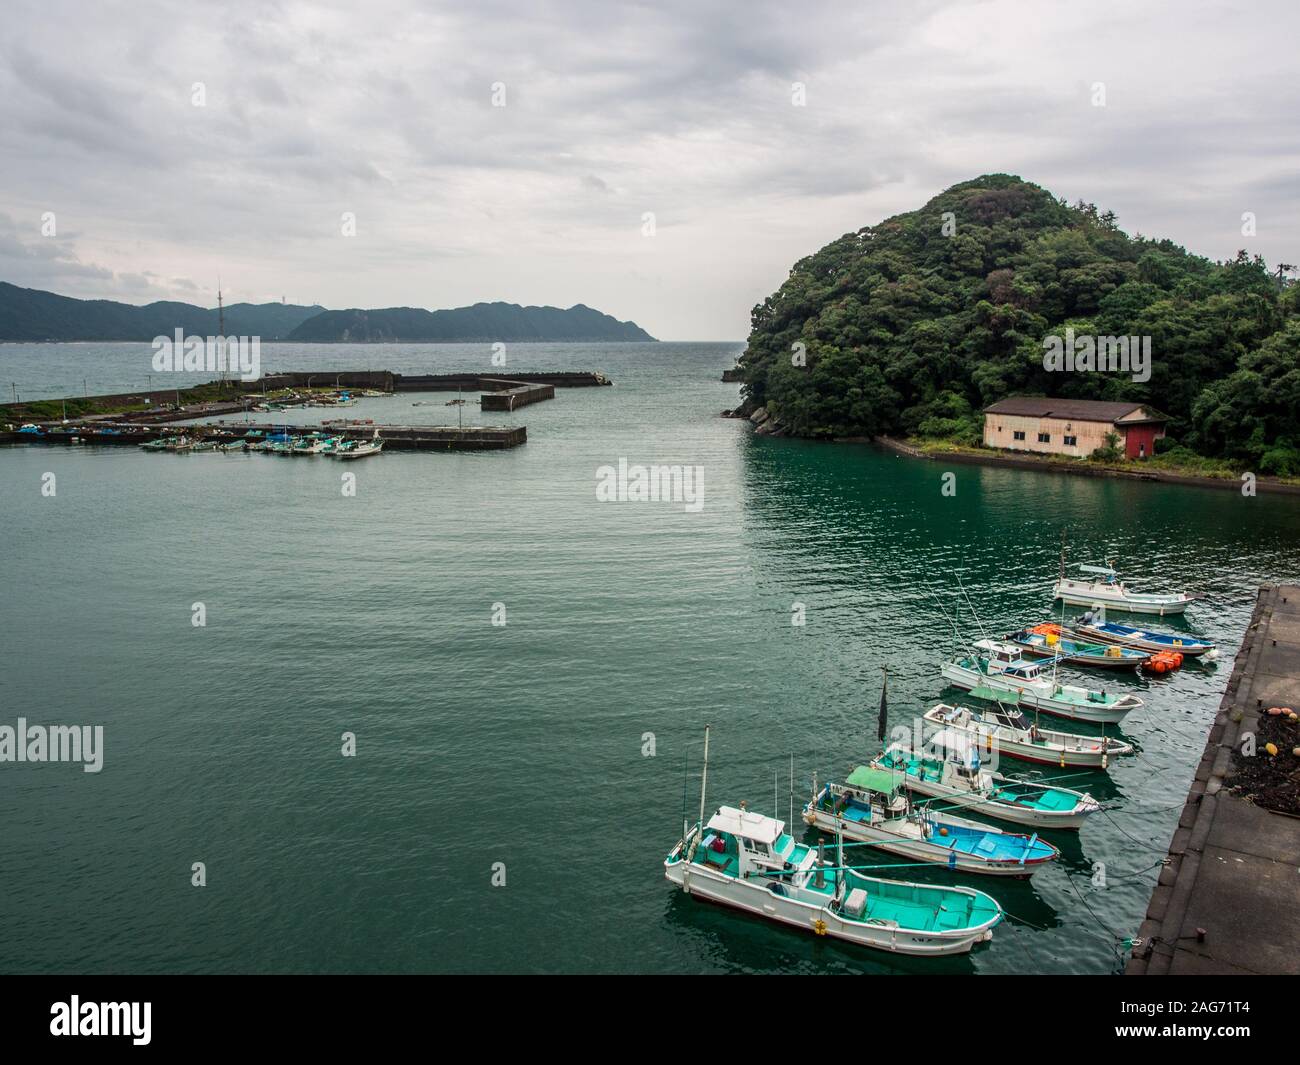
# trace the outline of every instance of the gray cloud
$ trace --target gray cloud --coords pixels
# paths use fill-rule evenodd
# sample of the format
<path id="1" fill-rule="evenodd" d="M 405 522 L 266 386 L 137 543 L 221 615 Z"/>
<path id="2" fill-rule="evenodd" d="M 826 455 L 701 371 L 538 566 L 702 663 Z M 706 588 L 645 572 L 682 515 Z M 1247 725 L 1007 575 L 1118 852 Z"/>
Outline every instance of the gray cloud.
<path id="1" fill-rule="evenodd" d="M 607 4 L 488 1 L 472 4 L 248 2 L 211 8 L 169 0 L 106 9 L 67 0 L 9 0 L 0 70 L 0 279 L 88 297 L 212 299 L 219 274 L 231 299 L 319 300 L 332 306 L 453 305 L 488 299 L 598 307 L 667 338 L 743 338 L 752 306 L 780 284 L 792 263 L 834 237 L 919 205 L 943 187 L 988 171 L 1016 172 L 1059 193 L 1115 210 L 1124 226 L 1221 258 L 1244 246 L 1273 260 L 1296 260 L 1297 94 L 1289 45 L 1300 25 L 1294 5 L 1268 0 L 1243 13 L 1215 3 L 1035 5 L 1032 19 L 1012 0 L 924 0 L 902 3 Z M 1241 237 L 1239 215 L 1249 209 L 1260 219 L 1257 238 Z M 57 212 L 59 237 L 39 236 L 40 215 Z M 342 213 L 356 214 L 357 236 L 341 235 Z M 1106 107 L 1091 106 L 1093 83 L 1105 82 Z M 643 213 L 656 214 L 656 236 L 642 236 Z M 204 83 L 206 107 L 191 105 L 193 83 Z M 807 106 L 792 105 L 792 83 L 803 83 Z M 493 107 L 493 84 L 505 84 L 506 107 Z"/>

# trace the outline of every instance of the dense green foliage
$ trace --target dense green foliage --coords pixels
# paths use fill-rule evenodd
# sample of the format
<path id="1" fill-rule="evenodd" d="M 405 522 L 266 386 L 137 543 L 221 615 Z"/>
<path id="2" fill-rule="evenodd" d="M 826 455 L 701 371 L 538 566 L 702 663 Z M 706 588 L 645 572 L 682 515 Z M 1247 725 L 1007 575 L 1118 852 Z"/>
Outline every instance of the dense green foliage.
<path id="1" fill-rule="evenodd" d="M 1068 205 L 1045 190 L 1011 175 L 988 175 L 953 187 L 916 211 L 846 235 L 797 263 L 779 291 L 754 308 L 748 348 L 741 362 L 749 402 L 765 406 L 792 433 L 809 436 L 907 434 L 979 442 L 982 408 L 1002 397 L 1018 394 L 1145 402 L 1167 415 L 1172 440 L 1199 453 L 1258 464 L 1263 472 L 1300 473 L 1300 291 L 1244 252 L 1226 263 L 1213 263 L 1170 242 L 1126 235 L 1111 214 L 1088 204 Z M 1043 368 L 1043 339 L 1069 327 L 1079 336 L 1150 336 L 1152 352 L 1150 380 L 1142 384 L 1121 373 L 1052 373 Z"/>
<path id="2" fill-rule="evenodd" d="M 327 311 L 304 322 L 290 335 L 292 340 L 308 342 L 422 341 L 441 342 L 459 341 L 506 342 L 555 341 L 651 341 L 655 339 L 634 323 L 624 322 L 580 304 L 566 309 L 495 302 L 433 312 L 416 308 Z"/>

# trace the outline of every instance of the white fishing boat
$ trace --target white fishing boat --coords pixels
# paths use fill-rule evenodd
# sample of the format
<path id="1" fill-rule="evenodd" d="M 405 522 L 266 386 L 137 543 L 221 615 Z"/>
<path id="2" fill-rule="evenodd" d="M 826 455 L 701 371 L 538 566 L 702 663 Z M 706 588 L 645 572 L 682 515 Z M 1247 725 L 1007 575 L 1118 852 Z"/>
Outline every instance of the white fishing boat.
<path id="1" fill-rule="evenodd" d="M 346 441 L 329 453 L 334 457 L 346 460 L 358 459 L 381 452 L 385 443 L 379 436 L 377 429 L 370 441 Z"/>
<path id="2" fill-rule="evenodd" d="M 838 833 L 851 840 L 874 845 L 874 849 L 968 873 L 1026 878 L 1060 856 L 1057 848 L 1035 835 L 1025 836 L 912 804 L 901 773 L 860 765 L 841 784 L 826 783 L 803 809 L 803 821 L 825 832 Z"/>
<path id="3" fill-rule="evenodd" d="M 664 860 L 665 877 L 686 893 L 803 930 L 892 953 L 925 956 L 961 954 L 992 938 L 992 930 L 1005 916 L 999 904 L 986 893 L 965 887 L 904 882 L 871 877 L 844 865 L 842 845 L 837 848 L 835 864 L 827 865 L 824 845 L 814 849 L 798 843 L 786 832 L 784 822 L 736 807 L 722 806 L 706 822 L 704 814 L 709 732 L 706 728 L 699 821 L 683 827 L 683 834 Z"/>
<path id="4" fill-rule="evenodd" d="M 983 757 L 996 750 L 999 754 L 1041 764 L 1107 769 L 1112 758 L 1133 753 L 1133 746 L 1108 736 L 1085 736 L 1041 728 L 1017 707 L 1000 704 L 979 710 L 940 703 L 925 713 L 922 720 L 938 729 L 952 730 L 972 741 Z"/>
<path id="5" fill-rule="evenodd" d="M 1002 820 L 1043 829 L 1074 830 L 1081 828 L 1086 818 L 1100 809 L 1100 804 L 1089 794 L 1058 786 L 1009 778 L 984 766 L 977 749 L 966 736 L 944 729 L 931 737 L 922 753 L 914 751 L 908 743 L 894 743 L 871 762 L 872 767 L 899 774 L 904 787 L 917 794 L 948 800 L 947 808 L 971 811 Z"/>
<path id="6" fill-rule="evenodd" d="M 1032 661 L 1024 657 L 1022 649 L 1013 643 L 983 638 L 974 644 L 975 653 L 958 657 L 941 668 L 941 676 L 954 686 L 972 692 L 979 698 L 991 691 L 997 695 L 997 701 L 1008 702 L 1068 719 L 1110 724 L 1118 723 L 1144 703 L 1133 694 L 1115 695 L 1081 686 L 1063 683 L 1056 678 L 1056 661 Z"/>
<path id="7" fill-rule="evenodd" d="M 1181 614 L 1198 597 L 1187 593 L 1139 593 L 1128 588 L 1113 568 L 1083 565 L 1078 569 L 1094 576 L 1087 579 L 1074 579 L 1061 576 L 1054 586 L 1053 596 L 1068 604 L 1085 607 L 1103 606 L 1109 609 L 1138 613 L 1165 615 Z"/>

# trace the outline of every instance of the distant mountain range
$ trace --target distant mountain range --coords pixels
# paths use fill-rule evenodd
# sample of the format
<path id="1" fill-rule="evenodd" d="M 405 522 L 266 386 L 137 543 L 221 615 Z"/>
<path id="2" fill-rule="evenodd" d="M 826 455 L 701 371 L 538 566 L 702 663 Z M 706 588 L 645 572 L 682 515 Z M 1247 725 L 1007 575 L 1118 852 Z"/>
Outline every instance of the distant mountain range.
<path id="1" fill-rule="evenodd" d="M 624 322 L 580 304 L 565 309 L 494 302 L 435 312 L 414 308 L 326 311 L 309 318 L 293 329 L 290 340 L 318 342 L 473 341 L 653 341 L 652 337 L 633 322 Z"/>
<path id="2" fill-rule="evenodd" d="M 580 304 L 565 309 L 494 302 L 440 311 L 411 308 L 328 310 L 319 306 L 237 303 L 224 309 L 225 334 L 305 342 L 403 342 L 654 341 L 653 337 L 632 322 L 624 322 Z M 217 335 L 218 310 L 168 300 L 140 306 L 104 300 L 82 300 L 0 282 L 0 341 L 148 341 L 181 328 L 187 335 Z"/>

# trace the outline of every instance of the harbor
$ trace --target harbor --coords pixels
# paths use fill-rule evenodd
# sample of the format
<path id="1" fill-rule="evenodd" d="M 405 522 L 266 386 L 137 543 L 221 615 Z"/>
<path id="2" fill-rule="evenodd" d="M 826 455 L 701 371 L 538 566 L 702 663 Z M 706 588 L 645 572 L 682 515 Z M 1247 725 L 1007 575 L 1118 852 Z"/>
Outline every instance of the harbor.
<path id="1" fill-rule="evenodd" d="M 216 425 L 200 425 L 189 429 L 189 435 L 223 437 L 235 432 L 265 434 L 286 428 L 278 422 L 252 421 L 250 416 L 307 407 L 342 409 L 355 406 L 359 398 L 369 399 L 456 392 L 458 397 L 441 405 L 460 407 L 469 402 L 459 394 L 476 390 L 482 411 L 504 413 L 555 398 L 555 388 L 609 387 L 612 383 L 604 374 L 592 371 L 523 372 L 500 376 L 473 373 L 401 374 L 388 371 L 299 371 L 271 374 L 253 383 L 227 379 L 182 389 L 129 392 L 0 405 L 0 444 L 37 443 L 83 445 L 145 444 L 174 434 L 167 426 L 217 419 Z M 293 433 L 306 436 L 339 435 L 345 438 L 378 433 L 390 450 L 434 451 L 511 449 L 527 443 L 527 427 L 520 425 L 466 425 L 459 416 L 457 426 L 379 423 L 374 419 L 334 419 L 314 425 L 293 425 Z M 239 427 L 225 423 L 230 415 L 244 415 Z"/>
<path id="2" fill-rule="evenodd" d="M 51 940 L 16 931 L 15 953 L 43 966 L 154 968 L 182 936 L 224 970 L 320 970 L 342 955 L 358 967 L 426 972 L 434 950 L 450 969 L 863 974 L 1116 973 L 1127 964 L 1224 688 L 1263 581 L 1300 575 L 1293 501 L 1006 470 L 963 471 L 955 498 L 939 495 L 934 468 L 863 448 L 761 438 L 714 415 L 729 349 L 668 345 L 630 360 L 614 352 L 569 356 L 616 370 L 619 385 L 530 406 L 527 447 L 411 461 L 391 446 L 358 464 L 358 496 L 339 493 L 349 463 L 210 451 L 152 454 L 133 445 L 85 447 L 66 441 L 3 448 L 7 496 L 0 517 L 14 579 L 38 593 L 4 598 L 14 707 L 95 705 L 72 721 L 106 726 L 103 773 L 11 767 L 17 801 L 47 804 L 42 824 L 19 824 L 1 885 L 17 907 L 55 896 L 69 907 L 70 934 Z M 816 861 L 873 879 L 939 890 L 867 887 L 867 913 L 902 923 L 919 899 L 962 908 L 971 950 L 919 956 L 850 942 L 730 907 L 703 904 L 666 879 L 661 863 L 682 831 L 683 779 L 689 769 L 688 819 L 698 818 L 702 730 L 712 723 L 707 822 L 722 804 L 772 818 Z M 1093 564 L 1109 560 L 1139 592 L 1198 592 L 1182 616 L 1111 614 L 1105 624 L 1218 648 L 1163 674 L 1146 667 L 1111 670 L 1005 653 L 1010 676 L 987 664 L 1004 636 L 1063 620 L 1052 598 L 1061 523 Z M 1034 835 L 1060 853 L 1023 876 L 950 869 L 937 848 L 915 857 L 845 837 L 841 864 L 834 837 L 802 819 L 813 792 L 873 765 L 902 777 L 914 802 L 1015 839 L 960 835 L 1019 855 Z M 947 726 L 914 723 L 939 705 L 1000 714 L 1000 705 L 949 682 L 943 669 L 964 659 L 964 682 L 1008 696 L 1031 675 L 1041 706 L 1019 705 L 1025 754 L 970 773 L 928 743 Z M 457 423 L 456 390 L 362 398 L 356 406 L 224 414 L 226 430 L 331 432 L 339 420 Z M 595 499 L 593 471 L 618 456 L 702 463 L 710 490 L 702 512 Z M 608 879 L 570 878 L 566 905 L 540 918 L 565 870 L 582 869 L 598 837 L 610 863 L 629 870 L 611 907 Z M 451 831 L 469 808 L 483 823 L 456 869 L 432 862 L 413 840 Z M 318 919 L 344 898 L 365 906 L 366 919 L 340 955 L 320 945 Z M 290 884 L 304 904 L 283 922 L 246 901 L 266 881 Z M 209 914 L 196 922 L 193 896 L 159 887 L 185 878 L 190 854 L 210 867 Z M 612 831 L 609 804 L 584 802 L 579 763 L 637 817 L 627 831 Z M 1074 764 L 1074 747 L 1048 747 L 1047 731 L 1088 738 L 1077 756 L 1109 737 L 1106 768 Z M 525 781 L 537 787 L 527 813 L 482 800 Z M 1078 644 L 1104 643 L 1069 607 L 1064 624 Z M 198 429 L 192 418 L 139 428 L 154 439 Z M 876 738 L 882 665 L 890 670 L 885 740 Z M 253 846 L 239 838 L 250 795 L 259 813 Z M 77 854 L 97 871 L 69 882 L 65 862 Z M 339 758 L 342 731 L 357 735 L 359 757 Z M 492 890 L 486 869 L 508 866 L 509 886 Z M 189 607 L 205 602 L 209 627 L 192 629 Z M 790 603 L 807 604 L 807 627 L 790 626 Z M 455 689 L 430 681 L 443 665 L 457 671 Z M 542 664 L 527 686 L 509 664 Z M 57 497 L 39 492 L 46 471 L 58 474 Z M 364 365 L 365 353 L 337 352 L 338 365 Z M 960 599 L 960 644 L 948 619 Z M 490 623 L 499 601 L 510 623 Z"/>

